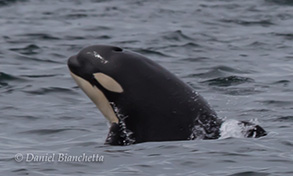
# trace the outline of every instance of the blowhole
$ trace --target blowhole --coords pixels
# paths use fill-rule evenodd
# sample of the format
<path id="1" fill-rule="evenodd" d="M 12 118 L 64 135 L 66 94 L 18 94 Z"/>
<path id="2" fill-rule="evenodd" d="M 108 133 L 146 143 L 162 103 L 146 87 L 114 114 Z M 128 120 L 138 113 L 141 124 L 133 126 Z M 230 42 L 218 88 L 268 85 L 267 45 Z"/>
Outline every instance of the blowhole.
<path id="1" fill-rule="evenodd" d="M 119 47 L 115 47 L 114 46 L 113 51 L 120 52 L 124 51 L 123 50 L 123 49 Z"/>

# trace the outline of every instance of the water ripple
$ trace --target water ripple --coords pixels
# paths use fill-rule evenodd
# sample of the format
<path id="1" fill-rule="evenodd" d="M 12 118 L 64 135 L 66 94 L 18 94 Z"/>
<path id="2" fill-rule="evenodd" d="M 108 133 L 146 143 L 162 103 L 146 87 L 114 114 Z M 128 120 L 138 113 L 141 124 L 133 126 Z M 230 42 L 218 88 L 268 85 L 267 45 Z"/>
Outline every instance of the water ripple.
<path id="1" fill-rule="evenodd" d="M 68 88 L 54 87 L 50 87 L 46 88 L 41 88 L 36 90 L 24 91 L 24 92 L 34 95 L 41 95 L 53 93 L 60 93 L 65 94 L 63 93 L 70 94 L 71 94 L 75 91 L 72 91 L 72 90 Z"/>
<path id="2" fill-rule="evenodd" d="M 22 77 L 33 78 L 47 78 L 51 77 L 62 76 L 62 74 L 36 74 L 32 75 L 21 75 Z"/>
<path id="3" fill-rule="evenodd" d="M 29 38 L 31 40 L 60 40 L 60 38 L 56 37 L 51 34 L 43 33 L 26 33 L 24 34 L 19 35 L 17 36 L 22 37 Z"/>
<path id="4" fill-rule="evenodd" d="M 26 0 L 0 0 L 0 7 L 4 6 L 11 5 L 14 3 L 28 1 Z"/>
<path id="5" fill-rule="evenodd" d="M 237 73 L 238 74 L 242 74 L 251 73 L 247 71 L 238 70 L 237 68 L 233 68 L 228 66 L 218 66 L 211 68 L 209 71 L 201 73 L 193 73 L 186 76 L 187 77 L 192 77 L 209 78 L 213 78 L 226 77 L 227 75 L 232 73 L 233 74 Z M 206 70 L 205 68 L 204 70 Z"/>
<path id="6" fill-rule="evenodd" d="M 13 75 L 2 72 L 0 72 L 0 88 L 5 87 L 7 88 L 7 90 L 13 89 L 12 88 L 10 84 L 12 82 L 22 82 L 26 80 L 24 79 L 19 77 L 13 76 Z"/>
<path id="7" fill-rule="evenodd" d="M 247 171 L 245 172 L 241 172 L 229 175 L 227 176 L 268 176 L 272 174 L 269 173 L 261 172 Z"/>
<path id="8" fill-rule="evenodd" d="M 30 61 L 42 63 L 48 63 L 57 64 L 55 63 L 59 64 L 64 62 L 58 60 L 58 61 L 50 59 L 46 59 L 41 57 L 42 58 L 37 57 L 33 57 L 29 55 L 26 55 L 20 54 L 15 57 L 20 60 L 24 60 L 25 59 L 26 61 Z"/>
<path id="9" fill-rule="evenodd" d="M 12 75 L 2 72 L 0 72 L 0 82 L 3 81 L 9 81 L 22 80 L 22 79 Z"/>
<path id="10" fill-rule="evenodd" d="M 273 35 L 282 37 L 288 40 L 293 40 L 293 33 L 277 33 L 276 32 L 272 33 Z"/>
<path id="11" fill-rule="evenodd" d="M 257 90 L 253 87 L 243 87 L 245 88 L 241 87 L 234 88 L 232 87 L 230 88 L 224 87 L 221 88 L 216 90 L 223 92 L 224 94 L 236 96 L 247 95 L 252 95 L 262 93 L 262 91 L 258 90 Z"/>
<path id="12" fill-rule="evenodd" d="M 168 57 L 170 56 L 162 52 L 154 50 L 155 49 L 149 48 L 144 49 L 142 48 L 138 48 L 136 49 L 132 49 L 132 50 L 141 54 L 146 54 L 144 55 L 153 56 L 151 55 L 155 56 L 159 56 Z"/>
<path id="13" fill-rule="evenodd" d="M 279 5 L 287 6 L 288 4 L 289 6 L 293 5 L 293 4 L 292 0 L 266 0 L 267 2 L 272 3 Z"/>
<path id="14" fill-rule="evenodd" d="M 83 36 L 77 35 L 79 36 L 65 36 L 64 39 L 69 40 L 79 40 L 94 39 L 102 39 L 106 40 L 107 39 L 111 39 L 112 37 L 108 35 L 102 35 L 98 36 L 100 35 L 94 36 L 86 36 L 88 35 Z"/>
<path id="15" fill-rule="evenodd" d="M 220 21 L 227 23 L 232 23 L 241 25 L 246 26 L 252 26 L 259 25 L 264 27 L 268 27 L 272 25 L 274 25 L 274 23 L 270 20 L 258 20 L 252 21 L 236 19 L 223 19 Z"/>
<path id="16" fill-rule="evenodd" d="M 71 13 L 73 14 L 69 14 L 64 17 L 67 19 L 76 19 L 87 18 L 88 16 L 88 14 L 84 13 Z"/>
<path id="17" fill-rule="evenodd" d="M 12 172 L 21 174 L 22 175 L 29 175 L 30 174 L 28 170 L 24 168 L 20 169 L 17 169 L 12 171 Z"/>
<path id="18" fill-rule="evenodd" d="M 76 129 L 66 128 L 62 128 L 60 129 L 41 129 L 31 130 L 20 132 L 22 134 L 26 133 L 29 134 L 45 135 L 47 135 L 59 133 L 67 131 L 76 130 L 80 131 L 84 131 L 89 132 L 89 130 L 85 129 Z"/>
<path id="19" fill-rule="evenodd" d="M 37 54 L 39 53 L 41 49 L 38 45 L 33 44 L 29 44 L 31 45 L 28 45 L 22 48 L 12 48 L 9 50 L 19 52 L 20 54 L 31 55 Z"/>
<path id="20" fill-rule="evenodd" d="M 221 77 L 204 81 L 201 83 L 206 83 L 211 86 L 215 86 L 226 87 L 233 86 L 245 83 L 250 83 L 255 81 L 252 78 L 236 76 L 229 76 L 227 77 Z"/>
<path id="21" fill-rule="evenodd" d="M 278 121 L 293 122 L 293 116 L 283 116 L 276 119 Z"/>
<path id="22" fill-rule="evenodd" d="M 282 107 L 286 106 L 289 107 L 293 105 L 293 102 L 291 101 L 275 100 L 262 100 L 264 101 L 259 101 L 260 103 L 271 106 L 278 107 Z"/>
<path id="23" fill-rule="evenodd" d="M 164 40 L 171 41 L 184 41 L 189 40 L 193 41 L 193 38 L 190 37 L 184 34 L 183 33 L 181 30 L 176 30 L 176 31 L 165 33 L 167 34 L 162 35 L 162 37 Z"/>

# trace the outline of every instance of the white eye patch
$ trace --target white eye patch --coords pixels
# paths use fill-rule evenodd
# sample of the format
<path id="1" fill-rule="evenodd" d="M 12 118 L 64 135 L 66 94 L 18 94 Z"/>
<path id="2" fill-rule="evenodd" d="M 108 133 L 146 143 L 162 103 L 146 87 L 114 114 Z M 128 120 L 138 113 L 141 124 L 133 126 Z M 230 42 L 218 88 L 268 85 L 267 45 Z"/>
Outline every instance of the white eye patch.
<path id="1" fill-rule="evenodd" d="M 123 89 L 119 83 L 111 77 L 103 73 L 95 73 L 93 74 L 95 79 L 106 89 L 110 91 L 118 93 L 122 93 L 123 91 Z"/>

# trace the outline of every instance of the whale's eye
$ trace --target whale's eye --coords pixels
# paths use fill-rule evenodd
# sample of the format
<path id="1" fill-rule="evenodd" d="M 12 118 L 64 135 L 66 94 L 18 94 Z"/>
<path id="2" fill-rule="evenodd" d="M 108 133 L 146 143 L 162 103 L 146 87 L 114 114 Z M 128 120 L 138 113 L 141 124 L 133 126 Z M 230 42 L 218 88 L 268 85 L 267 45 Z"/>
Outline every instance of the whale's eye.
<path id="1" fill-rule="evenodd" d="M 120 52 L 124 51 L 123 50 L 122 48 L 118 47 L 113 47 L 113 51 Z"/>

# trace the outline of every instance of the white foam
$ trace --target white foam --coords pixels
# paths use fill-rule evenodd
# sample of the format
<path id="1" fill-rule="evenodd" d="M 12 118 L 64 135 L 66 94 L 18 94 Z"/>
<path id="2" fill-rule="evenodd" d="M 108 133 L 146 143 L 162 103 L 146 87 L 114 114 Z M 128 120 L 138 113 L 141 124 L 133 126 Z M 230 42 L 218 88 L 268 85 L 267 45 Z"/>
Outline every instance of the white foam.
<path id="1" fill-rule="evenodd" d="M 244 127 L 240 121 L 232 119 L 228 119 L 230 120 L 225 120 L 222 124 L 220 130 L 220 135 L 221 135 L 220 139 L 233 138 L 244 138 L 245 136 L 244 132 L 243 134 Z"/>

